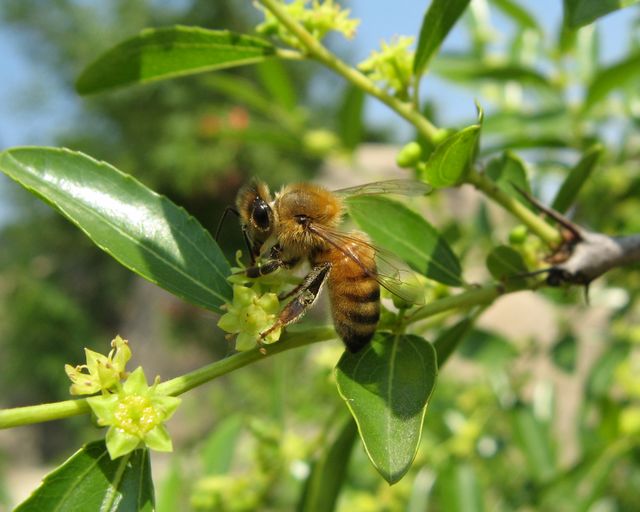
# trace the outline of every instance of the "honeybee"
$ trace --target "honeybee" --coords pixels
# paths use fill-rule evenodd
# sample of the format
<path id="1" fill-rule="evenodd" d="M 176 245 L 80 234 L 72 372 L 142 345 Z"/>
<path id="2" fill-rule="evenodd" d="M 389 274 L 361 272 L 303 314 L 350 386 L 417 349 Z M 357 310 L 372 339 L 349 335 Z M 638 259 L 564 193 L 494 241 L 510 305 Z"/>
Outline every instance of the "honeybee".
<path id="1" fill-rule="evenodd" d="M 355 231 L 345 232 L 338 229 L 344 214 L 344 198 L 351 195 L 391 193 L 422 194 L 429 190 L 423 183 L 407 180 L 396 180 L 373 183 L 332 192 L 321 186 L 308 183 L 302 183 L 285 186 L 272 198 L 266 183 L 254 180 L 240 190 L 237 196 L 236 206 L 245 238 L 250 252 L 252 265 L 245 270 L 247 277 L 256 277 L 270 273 L 280 268 L 291 268 L 307 260 L 312 268 L 297 287 L 284 296 L 292 298 L 280 313 L 274 325 L 260 334 L 262 339 L 275 329 L 286 326 L 300 318 L 315 302 L 325 282 L 327 283 L 332 316 L 336 331 L 350 352 L 357 352 L 367 345 L 375 333 L 380 317 L 380 284 L 397 293 L 378 271 L 376 260 L 377 251 L 365 234 Z"/>

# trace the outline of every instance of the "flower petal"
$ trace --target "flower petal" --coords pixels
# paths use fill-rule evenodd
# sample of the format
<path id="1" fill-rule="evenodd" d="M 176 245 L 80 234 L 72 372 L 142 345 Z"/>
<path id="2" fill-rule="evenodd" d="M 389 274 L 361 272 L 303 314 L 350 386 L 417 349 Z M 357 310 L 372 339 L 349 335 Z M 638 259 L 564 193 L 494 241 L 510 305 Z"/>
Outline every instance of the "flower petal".
<path id="1" fill-rule="evenodd" d="M 141 444 L 141 440 L 135 436 L 127 433 L 122 430 L 112 427 L 108 431 L 106 437 L 106 446 L 112 460 L 122 456 L 133 451 Z"/>
<path id="2" fill-rule="evenodd" d="M 152 449 L 158 451 L 169 452 L 173 451 L 172 441 L 169 434 L 164 425 L 161 424 L 146 433 L 144 440 L 147 446 Z"/>

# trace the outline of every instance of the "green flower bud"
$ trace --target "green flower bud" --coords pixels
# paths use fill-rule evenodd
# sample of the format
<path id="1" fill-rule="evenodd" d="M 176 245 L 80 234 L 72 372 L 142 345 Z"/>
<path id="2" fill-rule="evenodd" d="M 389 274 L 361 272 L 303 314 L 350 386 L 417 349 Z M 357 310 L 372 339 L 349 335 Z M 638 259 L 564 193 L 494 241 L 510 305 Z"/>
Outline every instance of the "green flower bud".
<path id="1" fill-rule="evenodd" d="M 518 245 L 523 244 L 527 237 L 528 231 L 526 226 L 522 225 L 518 225 L 511 230 L 509 234 L 509 243 L 512 245 Z"/>
<path id="2" fill-rule="evenodd" d="M 316 156 L 325 156 L 341 146 L 338 137 L 333 132 L 326 130 L 309 130 L 303 136 L 303 145 L 306 151 Z"/>
<path id="3" fill-rule="evenodd" d="M 420 160 L 422 153 L 422 149 L 420 145 L 416 142 L 410 142 L 403 147 L 399 152 L 396 157 L 396 162 L 398 166 L 404 168 L 408 168 L 415 167 Z"/>

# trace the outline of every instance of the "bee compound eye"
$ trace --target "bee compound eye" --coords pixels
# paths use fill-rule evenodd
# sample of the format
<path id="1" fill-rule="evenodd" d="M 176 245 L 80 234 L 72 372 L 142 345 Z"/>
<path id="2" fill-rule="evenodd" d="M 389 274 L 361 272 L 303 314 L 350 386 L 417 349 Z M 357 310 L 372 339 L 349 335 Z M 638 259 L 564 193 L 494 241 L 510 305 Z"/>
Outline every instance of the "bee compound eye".
<path id="1" fill-rule="evenodd" d="M 271 218 L 270 220 L 271 209 L 267 203 L 263 199 L 257 198 L 254 202 L 251 214 L 251 218 L 256 227 L 262 230 L 268 230 L 271 226 Z"/>

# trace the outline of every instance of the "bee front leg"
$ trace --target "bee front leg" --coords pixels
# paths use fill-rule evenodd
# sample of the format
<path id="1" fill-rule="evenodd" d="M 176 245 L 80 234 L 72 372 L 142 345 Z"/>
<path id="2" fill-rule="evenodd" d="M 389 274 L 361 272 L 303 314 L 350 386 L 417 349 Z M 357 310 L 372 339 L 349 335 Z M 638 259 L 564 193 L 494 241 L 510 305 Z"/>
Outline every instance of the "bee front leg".
<path id="1" fill-rule="evenodd" d="M 250 278 L 255 278 L 269 274 L 273 272 L 282 267 L 287 267 L 286 263 L 279 259 L 271 259 L 260 265 L 255 265 L 248 267 L 244 270 L 245 275 Z"/>
<path id="2" fill-rule="evenodd" d="M 294 290 L 296 294 L 295 298 L 288 303 L 280 313 L 275 323 L 268 329 L 260 333 L 260 338 L 263 339 L 276 329 L 284 327 L 294 322 L 303 316 L 310 307 L 314 304 L 327 277 L 331 268 L 331 263 L 325 263 L 313 268 L 298 287 Z"/>

